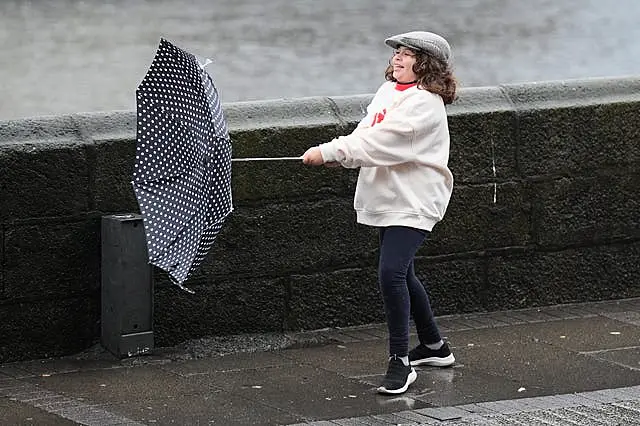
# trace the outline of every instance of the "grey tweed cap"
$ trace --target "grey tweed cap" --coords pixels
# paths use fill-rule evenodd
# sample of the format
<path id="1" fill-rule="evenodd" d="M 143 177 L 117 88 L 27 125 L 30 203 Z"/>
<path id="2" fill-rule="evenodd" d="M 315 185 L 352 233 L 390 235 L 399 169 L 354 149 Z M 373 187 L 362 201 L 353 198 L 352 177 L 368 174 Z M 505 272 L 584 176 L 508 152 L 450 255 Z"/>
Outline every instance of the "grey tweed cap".
<path id="1" fill-rule="evenodd" d="M 414 31 L 396 35 L 386 39 L 384 43 L 395 49 L 403 46 L 430 54 L 446 63 L 449 67 L 452 62 L 452 53 L 449 43 L 441 36 L 432 32 L 418 31 Z"/>

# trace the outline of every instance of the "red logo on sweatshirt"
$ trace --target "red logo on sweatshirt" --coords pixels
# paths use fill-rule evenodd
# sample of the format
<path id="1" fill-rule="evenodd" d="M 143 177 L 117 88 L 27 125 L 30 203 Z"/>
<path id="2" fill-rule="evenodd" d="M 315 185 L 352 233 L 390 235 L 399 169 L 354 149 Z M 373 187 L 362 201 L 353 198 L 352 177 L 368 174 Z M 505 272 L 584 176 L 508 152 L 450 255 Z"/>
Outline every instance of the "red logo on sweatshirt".
<path id="1" fill-rule="evenodd" d="M 372 127 L 376 124 L 382 122 L 385 117 L 386 113 L 386 108 L 381 111 L 383 112 L 379 112 L 374 115 L 373 121 L 371 125 Z"/>

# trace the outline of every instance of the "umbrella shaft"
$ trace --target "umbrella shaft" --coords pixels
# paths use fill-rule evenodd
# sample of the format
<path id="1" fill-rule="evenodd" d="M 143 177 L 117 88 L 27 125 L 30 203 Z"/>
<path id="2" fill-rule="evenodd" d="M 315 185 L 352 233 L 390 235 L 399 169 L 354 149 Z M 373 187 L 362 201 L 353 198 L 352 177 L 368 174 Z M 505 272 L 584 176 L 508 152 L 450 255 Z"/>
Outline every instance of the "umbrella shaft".
<path id="1" fill-rule="evenodd" d="M 240 162 L 261 161 L 289 161 L 293 160 L 300 161 L 302 160 L 302 157 L 267 157 L 263 157 L 262 158 L 258 157 L 259 158 L 232 158 L 231 162 Z"/>

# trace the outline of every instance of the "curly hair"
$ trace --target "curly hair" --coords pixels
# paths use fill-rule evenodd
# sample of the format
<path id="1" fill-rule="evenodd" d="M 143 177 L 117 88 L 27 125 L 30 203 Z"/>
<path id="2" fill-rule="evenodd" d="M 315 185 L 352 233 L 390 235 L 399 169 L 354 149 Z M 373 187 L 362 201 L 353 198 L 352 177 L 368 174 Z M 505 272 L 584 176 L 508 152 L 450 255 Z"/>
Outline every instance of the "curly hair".
<path id="1" fill-rule="evenodd" d="M 442 61 L 426 53 L 411 49 L 416 55 L 416 62 L 413 67 L 413 71 L 417 77 L 417 87 L 431 92 L 441 96 L 445 104 L 451 104 L 457 97 L 456 93 L 457 81 L 453 74 L 453 71 Z M 397 81 L 393 76 L 393 66 L 390 59 L 390 63 L 385 70 L 385 79 L 388 81 Z"/>

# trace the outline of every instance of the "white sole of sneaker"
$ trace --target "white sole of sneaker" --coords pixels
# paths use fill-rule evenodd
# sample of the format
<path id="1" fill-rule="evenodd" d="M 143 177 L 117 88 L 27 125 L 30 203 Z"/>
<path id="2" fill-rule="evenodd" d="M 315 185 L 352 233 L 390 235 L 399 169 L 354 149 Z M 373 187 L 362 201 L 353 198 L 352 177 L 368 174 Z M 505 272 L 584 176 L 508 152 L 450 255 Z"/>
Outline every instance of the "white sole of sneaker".
<path id="1" fill-rule="evenodd" d="M 395 395 L 400 394 L 406 392 L 409 386 L 417 380 L 417 375 L 416 370 L 412 369 L 407 378 L 407 380 L 404 386 L 398 389 L 392 389 L 390 390 L 383 387 L 378 387 L 377 391 L 382 394 L 386 394 Z"/>
<path id="2" fill-rule="evenodd" d="M 416 360 L 410 362 L 410 366 L 416 366 L 425 365 L 441 367 L 447 367 L 452 365 L 456 362 L 453 354 L 451 354 L 444 358 L 433 357 Z"/>

